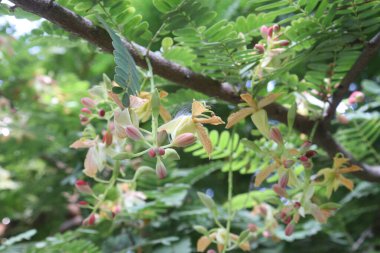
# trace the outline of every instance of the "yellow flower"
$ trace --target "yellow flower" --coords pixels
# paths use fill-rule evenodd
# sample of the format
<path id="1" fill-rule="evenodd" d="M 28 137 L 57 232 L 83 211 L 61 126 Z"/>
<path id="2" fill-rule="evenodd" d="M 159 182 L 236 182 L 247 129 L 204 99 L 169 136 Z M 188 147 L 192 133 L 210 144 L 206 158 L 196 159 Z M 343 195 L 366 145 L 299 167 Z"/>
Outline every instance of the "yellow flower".
<path id="1" fill-rule="evenodd" d="M 152 93 L 142 91 L 139 95 L 140 96 L 130 96 L 130 106 L 135 112 L 138 116 L 142 123 L 148 121 L 152 114 Z M 171 116 L 169 112 L 161 105 L 160 104 L 159 113 L 162 119 L 166 122 L 170 121 L 171 120 Z M 167 96 L 169 94 L 168 93 L 164 91 L 160 91 L 159 95 L 161 99 Z"/>
<path id="2" fill-rule="evenodd" d="M 172 139 L 181 134 L 186 133 L 196 133 L 208 155 L 210 156 L 212 149 L 212 144 L 207 132 L 207 129 L 202 124 L 208 124 L 217 125 L 225 123 L 203 104 L 200 102 L 194 100 L 192 104 L 192 115 L 182 115 L 159 127 L 158 131 L 166 130 L 167 133 L 171 134 Z M 204 113 L 212 114 L 210 116 Z"/>
<path id="3" fill-rule="evenodd" d="M 333 168 L 325 168 L 317 172 L 317 176 L 324 176 L 324 180 L 319 184 L 326 185 L 326 190 L 327 196 L 329 199 L 333 191 L 336 191 L 339 186 L 342 185 L 349 189 L 349 190 L 353 190 L 354 183 L 349 179 L 343 176 L 343 174 L 354 172 L 362 170 L 361 168 L 355 165 L 347 166 L 349 159 L 339 154 L 335 156 L 333 164 Z"/>
<path id="4" fill-rule="evenodd" d="M 270 104 L 276 100 L 281 94 L 270 94 L 262 99 L 257 103 L 250 94 L 246 93 L 239 96 L 247 103 L 249 107 L 243 108 L 236 112 L 231 114 L 228 118 L 228 122 L 225 128 L 230 128 L 237 123 L 245 118 L 250 115 L 253 122 L 258 129 L 264 136 L 269 137 L 269 128 L 268 119 L 266 111 L 262 109 L 264 107 Z"/>

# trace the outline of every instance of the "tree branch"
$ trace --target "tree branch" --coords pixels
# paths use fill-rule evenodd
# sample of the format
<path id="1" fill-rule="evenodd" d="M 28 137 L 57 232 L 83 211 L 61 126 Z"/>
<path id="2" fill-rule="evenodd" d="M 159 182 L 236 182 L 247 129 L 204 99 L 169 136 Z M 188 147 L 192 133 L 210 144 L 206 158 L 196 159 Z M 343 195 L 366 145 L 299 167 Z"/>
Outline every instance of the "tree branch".
<path id="1" fill-rule="evenodd" d="M 9 0 L 19 7 L 46 19 L 90 42 L 107 52 L 112 52 L 113 48 L 111 39 L 105 30 L 92 24 L 90 20 L 83 18 L 72 11 L 50 0 Z M 153 68 L 154 73 L 164 78 L 180 85 L 200 92 L 212 97 L 215 97 L 234 104 L 241 102 L 239 96 L 235 93 L 229 84 L 223 83 L 198 73 L 193 72 L 189 69 L 167 60 L 157 53 L 149 53 L 149 59 Z M 324 122 L 320 122 L 316 131 L 315 138 L 315 143 L 320 146 L 332 157 L 337 153 L 342 153 L 346 156 L 352 158 L 352 156 L 337 144 L 324 124 Z M 134 43 L 124 41 L 125 45 L 135 60 L 137 65 L 147 69 L 146 62 L 142 57 L 146 53 L 146 48 Z M 272 104 L 265 107 L 270 117 L 286 124 L 287 120 L 287 109 L 280 105 L 276 104 Z M 295 120 L 294 127 L 300 132 L 310 134 L 311 130 L 316 122 L 298 114 Z M 359 163 L 359 162 L 352 160 L 364 169 L 364 171 L 356 174 L 360 177 L 369 181 L 380 181 L 380 171 Z"/>
<path id="2" fill-rule="evenodd" d="M 366 68 L 370 61 L 378 52 L 380 48 L 380 31 L 369 41 L 359 57 L 351 68 L 347 73 L 340 83 L 336 90 L 333 94 L 331 103 L 328 109 L 325 119 L 326 122 L 330 122 L 334 118 L 337 107 L 342 100 L 348 95 L 349 89 L 350 84 L 354 82 L 358 77 L 362 71 Z"/>

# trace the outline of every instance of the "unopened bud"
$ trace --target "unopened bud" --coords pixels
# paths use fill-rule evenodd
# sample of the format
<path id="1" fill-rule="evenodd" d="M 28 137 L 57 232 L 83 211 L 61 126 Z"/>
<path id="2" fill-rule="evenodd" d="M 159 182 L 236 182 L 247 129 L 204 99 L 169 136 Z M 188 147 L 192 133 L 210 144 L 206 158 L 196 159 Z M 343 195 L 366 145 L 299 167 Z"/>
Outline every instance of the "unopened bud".
<path id="1" fill-rule="evenodd" d="M 267 38 L 268 34 L 268 27 L 266 26 L 261 26 L 260 31 L 261 34 L 263 38 Z"/>
<path id="2" fill-rule="evenodd" d="M 157 142 L 159 146 L 161 146 L 165 144 L 168 138 L 168 134 L 167 134 L 166 130 L 161 130 L 163 131 L 159 131 L 157 134 Z"/>
<path id="3" fill-rule="evenodd" d="M 98 112 L 98 114 L 100 117 L 104 117 L 105 115 L 105 110 L 104 109 L 100 109 Z"/>
<path id="4" fill-rule="evenodd" d="M 85 116 L 81 114 L 82 115 L 79 115 L 80 120 L 81 124 L 87 124 L 89 121 L 89 119 Z"/>
<path id="5" fill-rule="evenodd" d="M 161 156 L 165 155 L 165 149 L 164 149 L 160 147 L 156 149 L 156 153 Z"/>
<path id="6" fill-rule="evenodd" d="M 306 141 L 302 144 L 301 149 L 303 150 L 307 150 L 312 146 L 312 142 L 308 141 Z"/>
<path id="7" fill-rule="evenodd" d="M 104 135 L 103 136 L 103 143 L 107 144 L 106 145 L 106 146 L 110 146 L 112 144 L 113 140 L 113 136 L 111 132 L 110 131 L 106 131 Z"/>
<path id="8" fill-rule="evenodd" d="M 339 123 L 344 124 L 345 124 L 345 125 L 349 123 L 349 120 L 346 115 L 342 114 L 338 114 L 340 115 L 337 115 L 337 119 Z"/>
<path id="9" fill-rule="evenodd" d="M 301 203 L 297 201 L 297 202 L 294 203 L 294 208 L 299 209 L 301 207 Z"/>
<path id="10" fill-rule="evenodd" d="M 260 44 L 255 44 L 254 48 L 259 52 L 257 53 L 263 54 L 265 52 L 265 48 L 264 45 Z"/>
<path id="11" fill-rule="evenodd" d="M 291 43 L 287 40 L 281 40 L 276 43 L 277 44 L 281 46 L 287 46 Z"/>
<path id="12" fill-rule="evenodd" d="M 273 127 L 270 129 L 270 133 L 269 137 L 278 144 L 283 144 L 283 139 L 280 131 L 277 127 Z"/>
<path id="13" fill-rule="evenodd" d="M 279 183 L 280 187 L 285 189 L 287 186 L 289 180 L 289 176 L 288 173 L 286 173 L 280 178 Z"/>
<path id="14" fill-rule="evenodd" d="M 316 154 L 317 156 L 317 152 L 314 150 L 310 150 L 306 152 L 305 155 L 307 158 L 311 158 L 315 156 Z"/>
<path id="15" fill-rule="evenodd" d="M 278 24 L 274 24 L 272 27 L 274 32 L 279 32 L 280 30 L 280 26 Z"/>
<path id="16" fill-rule="evenodd" d="M 288 236 L 292 235 L 294 231 L 294 225 L 292 222 L 288 224 L 285 229 L 285 235 Z"/>
<path id="17" fill-rule="evenodd" d="M 139 129 L 136 128 L 136 127 L 132 125 L 128 125 L 125 130 L 128 137 L 133 140 L 136 141 L 137 141 L 143 138 L 143 136 Z"/>
<path id="18" fill-rule="evenodd" d="M 365 94 L 363 92 L 359 91 L 354 91 L 349 97 L 348 101 L 350 105 L 351 104 L 360 103 L 364 101 L 365 99 Z"/>
<path id="19" fill-rule="evenodd" d="M 216 251 L 212 249 L 210 249 L 206 252 L 209 253 L 216 253 Z"/>
<path id="20" fill-rule="evenodd" d="M 302 162 L 306 162 L 310 159 L 305 155 L 303 155 L 299 157 L 299 160 Z"/>
<path id="21" fill-rule="evenodd" d="M 81 99 L 81 103 L 85 106 L 89 108 L 92 108 L 96 106 L 96 102 L 90 98 L 86 97 L 85 97 Z"/>
<path id="22" fill-rule="evenodd" d="M 81 112 L 88 114 L 92 114 L 91 110 L 88 108 L 85 107 L 81 109 Z"/>
<path id="23" fill-rule="evenodd" d="M 274 184 L 272 188 L 273 190 L 278 196 L 282 197 L 286 197 L 287 195 L 286 190 L 283 188 L 278 184 Z"/>
<path id="24" fill-rule="evenodd" d="M 78 204 L 81 208 L 82 207 L 88 206 L 88 202 L 86 201 L 79 201 Z"/>
<path id="25" fill-rule="evenodd" d="M 91 188 L 87 182 L 83 180 L 77 180 L 75 184 L 75 186 L 80 193 L 88 194 L 92 194 L 93 192 Z"/>
<path id="26" fill-rule="evenodd" d="M 165 178 L 167 175 L 167 170 L 165 166 L 162 161 L 158 159 L 156 165 L 156 172 L 157 176 L 161 179 Z"/>
<path id="27" fill-rule="evenodd" d="M 83 225 L 86 226 L 90 226 L 95 224 L 96 219 L 95 214 L 92 214 L 84 220 L 83 221 Z"/>
<path id="28" fill-rule="evenodd" d="M 196 141 L 196 138 L 194 134 L 190 133 L 185 133 L 176 137 L 173 142 L 172 145 L 176 147 L 184 147 L 188 146 L 192 144 Z"/>
<path id="29" fill-rule="evenodd" d="M 273 27 L 269 27 L 267 31 L 268 36 L 270 39 L 273 35 Z"/>
<path id="30" fill-rule="evenodd" d="M 156 156 L 156 152 L 155 152 L 154 148 L 150 148 L 152 149 L 149 149 L 148 154 L 151 158 L 154 158 Z"/>
<path id="31" fill-rule="evenodd" d="M 256 232 L 257 231 L 257 227 L 256 224 L 250 223 L 249 223 L 247 227 L 250 232 Z"/>
<path id="32" fill-rule="evenodd" d="M 294 160 L 285 160 L 283 161 L 283 165 L 285 168 L 289 168 L 296 162 Z"/>

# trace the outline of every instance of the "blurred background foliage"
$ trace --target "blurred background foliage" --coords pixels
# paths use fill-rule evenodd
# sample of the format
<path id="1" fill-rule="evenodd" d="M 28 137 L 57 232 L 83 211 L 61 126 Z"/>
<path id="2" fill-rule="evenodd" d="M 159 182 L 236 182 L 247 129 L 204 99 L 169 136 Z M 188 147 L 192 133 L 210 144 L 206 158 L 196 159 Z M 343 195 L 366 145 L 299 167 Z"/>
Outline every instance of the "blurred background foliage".
<path id="1" fill-rule="evenodd" d="M 0 21 L 9 14 L 38 23 L 38 27 L 25 34 L 15 36 L 18 28 L 7 22 L 1 22 L 0 33 L 0 234 L 2 245 L 0 249 L 6 252 L 133 252 L 140 245 L 144 245 L 144 252 L 195 252 L 194 244 L 199 236 L 192 228 L 193 224 L 211 225 L 208 212 L 196 198 L 196 191 L 206 192 L 222 206 L 226 198 L 226 180 L 224 162 L 229 155 L 224 150 L 230 136 L 220 128 L 213 129 L 212 139 L 215 145 L 216 158 L 209 163 L 198 146 L 193 146 L 181 153 L 181 162 L 171 164 L 172 177 L 162 184 L 152 177 L 145 178 L 139 183 L 153 201 L 146 209 L 153 213 L 143 221 L 148 224 L 142 231 L 133 221 L 134 217 L 123 217 L 113 224 L 104 221 L 95 228 L 78 228 L 82 220 L 81 212 L 75 203 L 78 199 L 73 186 L 76 179 L 82 177 L 83 162 L 85 153 L 69 149 L 69 145 L 78 138 L 82 127 L 78 117 L 81 107 L 79 99 L 87 95 L 87 89 L 102 82 L 104 73 L 112 77 L 114 65 L 112 55 L 107 54 L 53 25 L 17 8 L 10 14 L 7 6 L 2 6 Z M 380 185 L 355 179 L 358 187 L 352 192 L 341 189 L 333 199 L 343 205 L 325 226 L 312 221 L 301 223 L 292 237 L 284 237 L 280 228 L 277 235 L 280 240 L 260 239 L 253 243 L 254 252 L 266 253 L 295 252 L 380 252 Z M 334 134 L 339 141 L 359 159 L 372 164 L 380 164 L 380 69 L 380 57 L 377 57 L 361 75 L 361 82 L 352 85 L 352 91 L 359 89 L 366 94 L 366 102 L 348 110 L 345 114 L 348 122 L 333 121 Z M 233 25 L 223 24 L 223 31 L 244 32 L 248 39 L 256 40 L 257 34 L 241 30 L 243 16 L 256 15 L 256 23 L 248 23 L 247 31 L 256 29 L 261 25 L 275 21 L 289 24 L 291 15 L 280 11 L 286 1 L 278 1 L 277 6 L 268 7 L 273 1 L 223 0 L 202 1 L 201 6 L 217 13 L 214 23 L 224 19 L 230 21 L 241 20 Z M 178 44 L 165 51 L 165 43 L 160 40 L 153 43 L 152 50 L 161 50 L 166 58 L 218 78 L 239 83 L 238 73 L 229 70 L 215 71 L 204 59 L 211 62 L 210 53 L 205 49 L 197 51 L 185 33 L 173 23 L 163 35 L 175 37 Z M 161 25 L 162 1 L 144 1 L 133 0 L 125 2 L 130 10 L 125 17 L 108 12 L 117 21 L 125 24 L 121 29 L 127 38 L 146 45 Z M 242 173 L 235 173 L 235 204 L 242 207 L 250 184 L 251 174 L 261 166 L 263 161 L 260 156 L 242 146 L 237 148 L 235 169 Z M 195 99 L 206 99 L 212 106 L 215 113 L 225 119 L 234 107 L 192 91 L 183 89 L 157 77 L 159 85 L 171 93 L 166 105 L 173 114 L 189 104 L 185 102 Z M 283 90 L 319 90 L 313 83 L 316 73 L 295 62 L 293 74 L 287 73 L 277 79 L 277 83 L 286 83 Z M 103 6 L 90 1 L 75 1 L 59 0 L 58 2 L 89 18 L 94 18 L 91 8 L 98 9 L 107 8 L 107 0 Z M 241 231 L 251 222 L 259 222 L 249 209 L 240 208 L 233 226 L 233 231 Z M 287 30 L 290 38 L 297 39 L 296 31 L 300 31 L 310 24 L 294 18 L 293 28 Z M 238 134 L 242 137 L 249 137 L 254 126 L 247 123 L 238 125 Z M 320 155 L 315 162 L 316 169 L 327 167 L 331 163 L 320 149 Z M 267 197 L 264 188 L 255 195 L 256 202 L 264 201 Z M 380 1 L 363 1 L 372 3 L 373 13 L 378 13 Z M 304 137 L 294 132 L 290 138 L 296 144 Z M 254 139 L 260 145 L 268 145 L 264 140 Z M 310 115 L 321 108 L 311 106 Z M 342 43 L 353 42 L 348 38 L 342 38 Z M 171 189 L 165 188 L 164 183 L 172 183 Z M 372 34 L 376 30 L 367 30 L 365 35 Z M 301 48 L 310 47 L 306 42 Z M 337 1 L 347 4 L 352 1 Z M 259 16 L 266 11 L 268 16 Z M 268 8 L 259 7 L 266 3 Z"/>

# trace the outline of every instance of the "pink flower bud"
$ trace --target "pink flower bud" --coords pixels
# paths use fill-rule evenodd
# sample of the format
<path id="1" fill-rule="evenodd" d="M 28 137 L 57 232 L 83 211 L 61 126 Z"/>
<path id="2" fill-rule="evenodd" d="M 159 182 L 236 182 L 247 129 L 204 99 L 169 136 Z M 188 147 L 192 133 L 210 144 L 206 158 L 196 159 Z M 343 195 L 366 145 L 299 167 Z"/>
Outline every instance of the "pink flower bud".
<path id="1" fill-rule="evenodd" d="M 288 224 L 285 229 L 285 235 L 288 236 L 292 235 L 294 231 L 294 225 L 292 222 Z"/>
<path id="2" fill-rule="evenodd" d="M 273 35 L 273 27 L 269 27 L 267 31 L 268 36 L 270 39 Z"/>
<path id="3" fill-rule="evenodd" d="M 279 32 L 280 30 L 280 26 L 278 24 L 274 24 L 272 27 L 274 32 Z"/>
<path id="4" fill-rule="evenodd" d="M 310 150 L 306 152 L 305 155 L 307 158 L 311 158 L 315 156 L 316 154 L 317 156 L 317 152 L 314 150 Z"/>
<path id="5" fill-rule="evenodd" d="M 82 125 L 83 123 L 83 125 L 88 123 L 89 121 L 89 119 L 85 116 L 81 114 L 80 116 L 79 114 L 80 121 Z"/>
<path id="6" fill-rule="evenodd" d="M 287 46 L 291 43 L 287 40 L 280 40 L 279 42 L 278 40 L 278 45 L 283 46 Z"/>
<path id="7" fill-rule="evenodd" d="M 126 130 L 126 133 L 129 138 L 135 141 L 137 141 L 143 138 L 143 136 L 141 132 L 136 127 L 132 125 L 128 125 L 125 130 Z"/>
<path id="8" fill-rule="evenodd" d="M 95 224 L 96 219 L 95 214 L 92 214 L 84 220 L 83 219 L 83 223 L 81 223 L 85 226 L 90 226 Z"/>
<path id="9" fill-rule="evenodd" d="M 310 148 L 312 146 L 312 142 L 308 141 L 306 141 L 302 144 L 301 148 L 302 150 L 306 150 Z"/>
<path id="10" fill-rule="evenodd" d="M 300 156 L 299 159 L 301 162 L 306 162 L 310 159 L 306 156 L 304 155 L 302 156 Z"/>
<path id="11" fill-rule="evenodd" d="M 91 188 L 87 182 L 83 180 L 77 180 L 75 184 L 75 186 L 80 193 L 88 194 L 92 194 L 93 192 Z"/>
<path id="12" fill-rule="evenodd" d="M 86 97 L 85 97 L 81 99 L 81 103 L 85 106 L 89 108 L 92 108 L 96 106 L 96 102 L 90 98 Z"/>
<path id="13" fill-rule="evenodd" d="M 150 150 L 149 148 L 148 155 L 152 158 L 154 158 L 156 155 L 156 153 L 154 149 L 152 147 Z"/>
<path id="14" fill-rule="evenodd" d="M 104 109 L 100 109 L 98 112 L 98 114 L 100 117 L 104 117 L 105 115 L 105 110 Z"/>
<path id="15" fill-rule="evenodd" d="M 162 161 L 158 159 L 156 165 L 156 172 L 157 176 L 161 179 L 165 178 L 167 175 L 167 170 L 165 166 L 162 162 Z"/>
<path id="16" fill-rule="evenodd" d="M 206 252 L 209 253 L 216 253 L 216 251 L 212 249 L 210 249 Z"/>
<path id="17" fill-rule="evenodd" d="M 264 45 L 260 44 L 255 44 L 254 48 L 259 52 L 257 53 L 263 54 L 265 52 L 265 48 Z"/>
<path id="18" fill-rule="evenodd" d="M 261 34 L 263 38 L 267 38 L 268 34 L 268 27 L 266 26 L 261 26 L 260 31 Z"/>
<path id="19" fill-rule="evenodd" d="M 106 145 L 106 146 L 110 146 L 112 144 L 113 140 L 113 136 L 111 132 L 110 131 L 106 131 L 104 135 L 103 136 L 103 143 L 107 144 Z"/>
<path id="20" fill-rule="evenodd" d="M 188 146 L 192 144 L 196 141 L 196 138 L 194 134 L 190 133 L 185 133 L 176 137 L 173 142 L 172 145 L 176 147 L 184 147 Z"/>
<path id="21" fill-rule="evenodd" d="M 160 147 L 158 149 L 157 147 L 156 153 L 157 153 L 161 156 L 165 155 L 165 149 L 164 149 Z"/>
<path id="22" fill-rule="evenodd" d="M 269 137 L 278 144 L 283 144 L 283 139 L 280 131 L 277 127 L 273 127 L 270 129 L 270 133 Z"/>
<path id="23" fill-rule="evenodd" d="M 297 201 L 297 202 L 294 203 L 294 208 L 299 209 L 301 207 L 301 203 Z"/>
<path id="24" fill-rule="evenodd" d="M 166 130 L 161 130 L 163 131 L 159 131 L 157 134 L 157 142 L 159 146 L 161 146 L 165 144 L 168 138 L 168 134 L 167 134 Z"/>
<path id="25" fill-rule="evenodd" d="M 289 180 L 289 176 L 288 173 L 286 173 L 280 178 L 279 183 L 280 187 L 285 189 L 287 186 Z"/>
<path id="26" fill-rule="evenodd" d="M 290 160 L 284 160 L 283 162 L 283 166 L 286 168 L 290 168 L 295 162 L 296 161 Z"/>
<path id="27" fill-rule="evenodd" d="M 88 206 L 88 202 L 86 201 L 80 201 L 79 200 L 78 205 L 82 207 L 87 206 Z"/>
<path id="28" fill-rule="evenodd" d="M 362 102 L 365 100 L 365 94 L 363 92 L 359 91 L 355 91 L 349 96 L 348 100 L 349 104 L 361 103 Z"/>
<path id="29" fill-rule="evenodd" d="M 81 111 L 82 112 L 88 114 L 92 114 L 91 110 L 85 107 L 86 108 L 82 108 Z"/>
<path id="30" fill-rule="evenodd" d="M 257 227 L 256 224 L 250 223 L 249 223 L 247 227 L 250 232 L 256 232 L 257 231 Z"/>
<path id="31" fill-rule="evenodd" d="M 286 197 L 287 195 L 286 190 L 283 188 L 278 184 L 274 184 L 272 188 L 273 190 L 278 196 L 282 197 Z"/>

